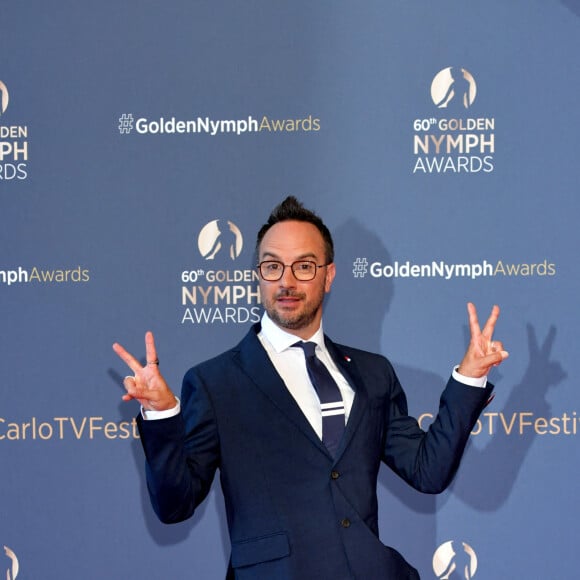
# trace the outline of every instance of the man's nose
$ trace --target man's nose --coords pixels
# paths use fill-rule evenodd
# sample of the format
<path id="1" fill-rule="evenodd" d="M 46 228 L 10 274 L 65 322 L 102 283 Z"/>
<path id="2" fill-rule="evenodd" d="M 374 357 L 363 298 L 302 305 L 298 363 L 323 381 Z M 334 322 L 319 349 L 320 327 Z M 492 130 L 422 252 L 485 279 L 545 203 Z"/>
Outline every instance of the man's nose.
<path id="1" fill-rule="evenodd" d="M 291 266 L 285 266 L 282 276 L 279 282 L 281 286 L 286 287 L 291 287 L 296 285 L 296 279 L 292 271 Z"/>

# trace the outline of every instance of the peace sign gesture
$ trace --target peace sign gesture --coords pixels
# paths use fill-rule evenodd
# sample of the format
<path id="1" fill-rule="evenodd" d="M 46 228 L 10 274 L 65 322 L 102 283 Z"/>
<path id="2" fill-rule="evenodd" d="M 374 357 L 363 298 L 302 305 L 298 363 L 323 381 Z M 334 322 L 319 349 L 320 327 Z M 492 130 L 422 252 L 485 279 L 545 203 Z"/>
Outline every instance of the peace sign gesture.
<path id="1" fill-rule="evenodd" d="M 494 305 L 490 315 L 482 331 L 478 321 L 476 309 L 472 303 L 468 303 L 467 305 L 471 338 L 468 348 L 461 363 L 457 369 L 459 373 L 467 377 L 480 378 L 488 375 L 492 366 L 497 366 L 510 355 L 504 349 L 501 341 L 493 340 L 493 333 L 499 316 L 500 310 L 498 306 Z"/>
<path id="2" fill-rule="evenodd" d="M 159 362 L 152 332 L 148 331 L 145 336 L 146 358 L 146 365 L 142 366 L 138 360 L 117 343 L 113 343 L 113 350 L 129 367 L 135 375 L 125 377 L 123 383 L 127 393 L 122 397 L 124 401 L 137 400 L 145 410 L 161 411 L 174 408 L 178 402 L 159 371 Z"/>

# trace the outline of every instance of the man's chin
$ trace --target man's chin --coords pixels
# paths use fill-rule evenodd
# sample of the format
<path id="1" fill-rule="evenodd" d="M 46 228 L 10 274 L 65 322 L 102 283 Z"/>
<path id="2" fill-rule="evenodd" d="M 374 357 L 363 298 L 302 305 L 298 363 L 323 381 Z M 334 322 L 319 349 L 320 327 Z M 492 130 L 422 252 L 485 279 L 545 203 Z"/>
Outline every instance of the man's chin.
<path id="1" fill-rule="evenodd" d="M 268 312 L 270 319 L 280 327 L 289 330 L 298 330 L 307 326 L 313 321 L 314 317 L 302 314 L 303 315 L 297 315 L 291 316 L 282 314 L 276 311 L 272 312 Z"/>

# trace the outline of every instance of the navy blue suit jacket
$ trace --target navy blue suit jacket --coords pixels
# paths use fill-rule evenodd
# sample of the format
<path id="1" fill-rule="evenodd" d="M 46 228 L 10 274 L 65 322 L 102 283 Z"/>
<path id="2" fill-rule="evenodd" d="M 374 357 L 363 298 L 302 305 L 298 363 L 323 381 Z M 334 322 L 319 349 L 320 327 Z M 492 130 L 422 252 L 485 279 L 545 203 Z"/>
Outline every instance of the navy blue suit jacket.
<path id="1" fill-rule="evenodd" d="M 376 484 L 381 460 L 415 488 L 428 494 L 443 491 L 454 476 L 468 437 L 493 387 L 482 389 L 462 385 L 451 378 L 441 397 L 439 414 L 427 432 L 422 431 L 414 418 L 408 416 L 406 398 L 390 363 L 382 356 L 335 344 L 326 337 L 327 349 L 356 392 L 345 433 L 336 457 L 331 457 L 280 378 L 257 337 L 260 327 L 257 323 L 236 347 L 187 371 L 183 383 L 180 416 L 156 421 L 138 421 L 147 463 L 147 476 L 152 505 L 161 520 L 170 524 L 190 517 L 209 491 L 216 469 L 219 469 L 231 541 L 231 558 L 227 577 L 242 580 L 341 580 L 418 579 L 418 574 L 397 551 L 382 544 L 378 537 Z"/>

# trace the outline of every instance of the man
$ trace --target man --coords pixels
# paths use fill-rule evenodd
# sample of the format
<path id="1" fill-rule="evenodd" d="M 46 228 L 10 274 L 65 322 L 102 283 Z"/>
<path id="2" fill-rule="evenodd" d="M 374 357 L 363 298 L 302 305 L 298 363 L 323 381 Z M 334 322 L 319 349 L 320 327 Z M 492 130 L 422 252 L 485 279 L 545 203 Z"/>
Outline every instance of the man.
<path id="1" fill-rule="evenodd" d="M 161 520 L 168 523 L 188 519 L 207 494 L 219 468 L 232 547 L 227 577 L 242 580 L 333 580 L 418 579 L 418 574 L 397 551 L 383 545 L 378 538 L 376 483 L 381 460 L 414 487 L 429 494 L 442 491 L 451 482 L 470 432 L 494 388 L 485 381 L 490 368 L 508 356 L 500 342 L 491 339 L 500 310 L 495 306 L 482 332 L 474 305 L 468 304 L 471 340 L 466 353 L 442 394 L 439 414 L 427 433 L 408 415 L 405 395 L 389 362 L 384 357 L 334 343 L 322 331 L 323 298 L 330 290 L 335 276 L 332 235 L 319 217 L 290 196 L 276 208 L 258 234 L 257 251 L 264 316 L 236 347 L 187 371 L 179 403 L 159 372 L 157 355 L 152 333 L 145 334 L 147 364 L 143 366 L 117 343 L 112 347 L 135 374 L 125 379 L 125 400 L 137 399 L 143 407 L 138 423 L 145 452 L 148 484 L 153 507 Z"/>

